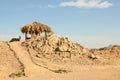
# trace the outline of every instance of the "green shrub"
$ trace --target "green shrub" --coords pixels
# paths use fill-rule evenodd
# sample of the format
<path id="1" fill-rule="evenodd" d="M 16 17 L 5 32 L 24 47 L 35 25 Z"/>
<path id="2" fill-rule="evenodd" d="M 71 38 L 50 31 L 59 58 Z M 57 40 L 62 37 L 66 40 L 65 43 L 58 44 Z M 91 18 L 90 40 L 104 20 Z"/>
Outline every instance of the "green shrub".
<path id="1" fill-rule="evenodd" d="M 67 73 L 71 71 L 64 69 L 63 69 L 59 69 L 54 71 L 57 73 Z"/>
<path id="2" fill-rule="evenodd" d="M 19 77 L 25 76 L 25 73 L 22 71 L 21 71 L 17 73 L 13 73 L 8 76 L 12 78 Z"/>
<path id="3" fill-rule="evenodd" d="M 22 71 L 18 72 L 17 74 L 14 74 L 18 77 L 26 76 L 24 75 L 26 74 Z"/>

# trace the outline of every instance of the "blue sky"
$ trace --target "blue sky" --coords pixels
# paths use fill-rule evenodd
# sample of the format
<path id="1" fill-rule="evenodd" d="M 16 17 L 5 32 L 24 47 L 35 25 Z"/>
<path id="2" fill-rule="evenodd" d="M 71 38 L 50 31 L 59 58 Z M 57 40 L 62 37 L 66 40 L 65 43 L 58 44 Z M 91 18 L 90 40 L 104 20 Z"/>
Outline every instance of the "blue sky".
<path id="1" fill-rule="evenodd" d="M 62 36 L 69 37 L 71 41 L 77 42 L 86 47 L 91 48 L 97 48 L 110 45 L 110 44 L 114 45 L 115 44 L 120 44 L 120 36 L 119 38 L 120 32 L 120 0 L 0 0 L 0 40 L 8 40 L 12 37 L 18 37 L 19 35 L 23 36 L 23 35 L 20 31 L 20 29 L 23 25 L 31 23 L 35 21 L 38 21 L 43 23 L 49 25 L 52 29 L 57 35 Z"/>

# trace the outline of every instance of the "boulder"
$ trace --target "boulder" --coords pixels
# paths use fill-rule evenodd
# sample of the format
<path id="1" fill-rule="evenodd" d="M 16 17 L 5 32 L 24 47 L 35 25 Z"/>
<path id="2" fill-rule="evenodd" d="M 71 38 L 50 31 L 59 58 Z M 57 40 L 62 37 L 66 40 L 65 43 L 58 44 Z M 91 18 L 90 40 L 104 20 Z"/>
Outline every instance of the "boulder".
<path id="1" fill-rule="evenodd" d="M 64 52 L 68 51 L 68 46 L 67 45 L 63 45 L 59 47 L 58 46 L 58 50 L 62 52 Z"/>
<path id="2" fill-rule="evenodd" d="M 89 58 L 90 57 L 92 59 L 99 59 L 101 57 L 99 56 L 94 54 L 90 54 Z"/>

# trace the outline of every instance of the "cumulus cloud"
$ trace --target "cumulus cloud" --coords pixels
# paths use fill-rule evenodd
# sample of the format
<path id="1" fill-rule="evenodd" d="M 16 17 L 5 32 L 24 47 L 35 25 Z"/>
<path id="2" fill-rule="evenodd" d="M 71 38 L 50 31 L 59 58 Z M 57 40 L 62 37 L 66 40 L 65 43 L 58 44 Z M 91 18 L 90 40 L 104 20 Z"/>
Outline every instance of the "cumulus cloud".
<path id="1" fill-rule="evenodd" d="M 58 5 L 61 7 L 72 7 L 85 8 L 107 8 L 113 5 L 112 4 L 112 3 L 107 1 L 97 0 L 76 0 L 78 1 L 73 1 L 63 2 Z"/>

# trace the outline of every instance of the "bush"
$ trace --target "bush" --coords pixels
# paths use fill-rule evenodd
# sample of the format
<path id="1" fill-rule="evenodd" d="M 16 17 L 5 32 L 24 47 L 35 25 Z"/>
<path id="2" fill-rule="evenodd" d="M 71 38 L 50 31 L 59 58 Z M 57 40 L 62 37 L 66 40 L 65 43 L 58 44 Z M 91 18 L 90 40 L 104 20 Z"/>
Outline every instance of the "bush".
<path id="1" fill-rule="evenodd" d="M 25 76 L 25 73 L 21 71 L 17 73 L 16 76 L 19 77 Z"/>
<path id="2" fill-rule="evenodd" d="M 13 73 L 8 76 L 12 78 L 19 77 L 25 76 L 25 73 L 22 71 L 21 71 L 17 73 Z"/>
<path id="3" fill-rule="evenodd" d="M 67 73 L 71 71 L 64 69 L 63 69 L 59 69 L 54 71 L 57 73 Z"/>

